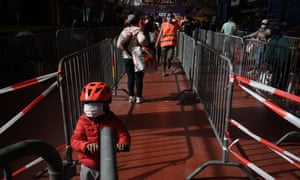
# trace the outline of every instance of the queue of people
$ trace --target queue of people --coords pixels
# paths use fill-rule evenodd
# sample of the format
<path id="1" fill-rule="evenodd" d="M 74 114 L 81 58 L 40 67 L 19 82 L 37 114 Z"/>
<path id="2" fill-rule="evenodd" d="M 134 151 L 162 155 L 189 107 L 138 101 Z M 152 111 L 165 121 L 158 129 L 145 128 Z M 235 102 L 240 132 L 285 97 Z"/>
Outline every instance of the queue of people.
<path id="1" fill-rule="evenodd" d="M 177 45 L 177 31 L 183 31 L 186 35 L 192 36 L 192 33 L 195 27 L 202 28 L 198 24 L 197 27 L 191 17 L 185 16 L 182 18 L 173 16 L 175 15 L 171 12 L 167 12 L 164 17 L 147 15 L 143 16 L 135 15 L 135 25 L 132 24 L 132 15 L 130 14 L 127 19 L 127 24 L 132 27 L 133 26 L 139 29 L 138 44 L 144 49 L 148 49 L 156 59 L 156 64 L 161 65 L 163 78 L 171 73 L 169 70 L 171 68 L 174 57 L 175 49 Z M 122 32 L 119 37 L 117 47 L 123 50 L 123 57 L 126 64 L 126 70 L 128 78 L 129 103 L 142 103 L 144 100 L 142 96 L 144 71 L 134 72 L 134 63 L 132 63 L 132 58 L 129 51 L 123 46 L 126 46 L 126 41 L 131 38 L 125 38 L 124 32 Z M 238 29 L 237 25 L 232 17 L 229 17 L 227 21 L 223 23 L 220 29 L 220 33 L 224 33 L 225 37 L 223 43 L 223 48 L 222 53 L 225 55 L 233 56 L 235 48 L 230 41 L 230 36 L 236 36 Z M 271 30 L 267 19 L 263 19 L 260 24 L 260 26 L 255 32 L 247 34 L 242 37 L 244 39 L 252 38 L 266 43 L 270 42 L 272 35 Z M 263 59 L 266 58 L 264 45 L 258 45 L 254 47 L 253 52 L 255 63 L 253 69 L 250 73 L 255 72 L 260 69 Z M 129 27 L 123 29 L 123 31 L 128 31 Z M 134 84 L 136 87 L 136 94 L 134 91 Z"/>
<path id="2" fill-rule="evenodd" d="M 162 65 L 163 72 L 162 76 L 164 77 L 168 75 L 166 69 L 170 69 L 172 62 L 174 58 L 174 54 L 177 41 L 177 31 L 180 27 L 172 12 L 168 12 L 164 18 L 158 16 L 156 17 L 147 15 L 143 17 L 135 13 L 130 13 L 125 21 L 125 25 L 121 32 L 118 36 L 116 46 L 123 51 L 122 54 L 126 69 L 128 80 L 127 87 L 128 85 L 129 99 L 129 103 L 140 103 L 144 102 L 143 93 L 143 80 L 145 71 L 142 69 L 137 71 L 135 68 L 136 66 L 136 59 L 131 50 L 136 47 L 140 47 L 143 51 L 140 53 L 145 53 L 151 57 L 154 57 L 155 64 Z"/>
<path id="3" fill-rule="evenodd" d="M 185 31 L 186 34 L 191 35 L 193 26 L 190 20 L 186 15 L 180 25 L 172 12 L 167 12 L 165 17 L 161 19 L 157 17 L 146 16 L 142 18 L 138 15 L 133 13 L 129 14 L 125 22 L 125 25 L 118 37 L 116 45 L 122 50 L 123 62 L 125 65 L 128 81 L 127 83 L 130 103 L 140 103 L 144 102 L 143 95 L 143 79 L 145 73 L 143 69 L 137 71 L 136 66 L 134 50 L 137 46 L 143 52 L 154 55 L 155 53 L 162 52 L 155 58 L 160 58 L 162 67 L 162 77 L 168 76 L 167 70 L 171 67 L 177 42 L 177 30 Z M 112 93 L 108 85 L 103 82 L 90 82 L 83 87 L 80 100 L 83 104 L 83 113 L 79 118 L 71 139 L 71 144 L 73 149 L 78 152 L 79 160 L 81 164 L 80 179 L 99 179 L 100 175 L 99 168 L 99 143 L 98 131 L 105 127 L 111 127 L 114 131 L 116 142 L 115 146 L 118 151 L 129 151 L 131 143 L 131 139 L 128 131 L 117 116 L 110 110 L 109 105 L 112 100 Z M 289 60 L 290 52 L 283 47 L 289 47 L 287 40 L 283 37 L 281 31 L 275 28 L 272 32 L 268 26 L 268 20 L 263 19 L 258 30 L 242 37 L 246 39 L 251 37 L 274 46 L 267 46 L 264 55 L 263 50 L 264 46 L 258 46 L 254 49 L 255 67 L 258 70 L 263 56 L 272 64 L 272 70 L 273 77 L 271 83 L 272 86 L 277 86 L 281 89 L 285 89 L 288 78 L 286 73 L 281 73 L 290 69 L 290 62 L 285 62 L 282 60 Z M 228 21 L 223 24 L 220 32 L 228 36 L 235 35 L 237 28 L 232 17 Z M 227 44 L 222 45 L 227 47 Z"/>

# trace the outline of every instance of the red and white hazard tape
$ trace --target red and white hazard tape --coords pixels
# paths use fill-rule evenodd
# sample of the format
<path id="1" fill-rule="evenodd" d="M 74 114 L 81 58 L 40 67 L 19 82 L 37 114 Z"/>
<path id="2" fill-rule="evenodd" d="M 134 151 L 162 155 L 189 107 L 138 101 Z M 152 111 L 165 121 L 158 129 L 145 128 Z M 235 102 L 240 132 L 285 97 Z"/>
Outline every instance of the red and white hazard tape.
<path id="1" fill-rule="evenodd" d="M 275 95 L 280 96 L 293 101 L 300 103 L 300 96 L 295 95 L 275 88 L 271 86 L 266 85 L 240 76 L 235 76 L 235 79 L 242 82 L 243 83 L 251 86 L 251 87 L 259 89 L 270 93 Z"/>
<path id="2" fill-rule="evenodd" d="M 244 90 L 259 101 L 263 103 L 266 106 L 272 110 L 280 116 L 285 119 L 292 124 L 299 128 L 300 128 L 300 119 L 296 116 L 283 109 L 269 100 L 267 100 L 261 96 L 247 88 L 241 84 L 239 83 L 238 85 Z"/>
<path id="3" fill-rule="evenodd" d="M 265 179 L 269 180 L 276 179 L 273 177 L 263 170 L 255 165 L 255 164 L 244 158 L 232 150 L 231 148 L 234 144 L 238 142 L 238 139 L 236 139 L 232 144 L 228 146 L 228 149 L 240 162 L 254 171 L 259 175 Z"/>
<path id="4" fill-rule="evenodd" d="M 44 158 L 39 157 L 38 158 L 34 160 L 22 167 L 12 173 L 12 177 L 13 177 L 21 173 L 30 168 L 34 166 L 44 160 L 42 159 Z M 61 145 L 57 147 L 56 148 L 57 151 L 59 151 L 66 147 L 66 144 L 62 144 L 64 145 Z"/>
<path id="5" fill-rule="evenodd" d="M 26 81 L 9 86 L 4 88 L 0 89 L 0 94 L 4 94 L 9 92 L 12 91 L 26 87 L 36 84 L 40 83 L 56 76 L 57 76 L 57 74 L 59 73 L 55 72 L 53 73 L 52 73 L 45 75 L 34 78 Z"/>
<path id="6" fill-rule="evenodd" d="M 236 121 L 232 119 L 228 122 L 230 122 L 230 124 L 239 129 L 246 134 L 251 137 L 255 140 L 272 149 L 273 150 L 275 150 L 275 154 L 276 153 L 285 159 L 290 163 L 296 167 L 300 169 L 300 164 L 290 159 L 293 159 L 299 162 L 300 162 L 300 158 L 286 150 L 280 147 L 279 147 L 271 142 L 262 138 L 257 135 L 253 133 L 245 127 Z"/>
<path id="7" fill-rule="evenodd" d="M 20 112 L 5 124 L 1 127 L 0 128 L 0 134 L 1 134 L 5 131 L 10 127 L 22 117 L 30 110 L 35 106 L 43 99 L 56 87 L 57 87 L 58 83 L 56 80 L 52 85 L 51 85 L 36 98 Z"/>

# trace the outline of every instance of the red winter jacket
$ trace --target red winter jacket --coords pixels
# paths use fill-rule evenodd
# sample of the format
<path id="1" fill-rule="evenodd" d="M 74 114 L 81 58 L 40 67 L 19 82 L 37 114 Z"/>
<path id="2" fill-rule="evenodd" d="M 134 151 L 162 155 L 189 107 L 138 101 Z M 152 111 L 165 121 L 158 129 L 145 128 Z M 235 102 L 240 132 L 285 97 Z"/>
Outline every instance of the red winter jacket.
<path id="1" fill-rule="evenodd" d="M 99 169 L 98 156 L 92 155 L 87 153 L 86 149 L 86 145 L 90 143 L 98 143 L 98 136 L 100 131 L 105 127 L 109 127 L 113 130 L 116 143 L 120 143 L 122 144 L 126 143 L 130 146 L 130 137 L 129 133 L 126 128 L 121 121 L 114 113 L 110 111 L 98 122 L 95 122 L 91 120 L 84 114 L 79 117 L 78 121 L 71 138 L 71 145 L 74 150 L 78 153 L 78 160 L 84 165 L 91 168 L 95 169 Z"/>

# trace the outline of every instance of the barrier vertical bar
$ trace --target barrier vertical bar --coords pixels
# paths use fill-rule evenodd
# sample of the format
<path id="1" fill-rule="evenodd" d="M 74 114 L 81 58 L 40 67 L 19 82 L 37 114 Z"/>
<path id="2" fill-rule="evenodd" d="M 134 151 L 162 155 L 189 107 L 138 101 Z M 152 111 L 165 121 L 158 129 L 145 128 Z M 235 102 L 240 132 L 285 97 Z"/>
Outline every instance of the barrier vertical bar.
<path id="1" fill-rule="evenodd" d="M 194 70 L 195 60 L 195 39 L 194 39 L 183 32 L 181 32 L 179 33 L 181 41 L 182 42 L 178 45 L 178 49 L 182 49 L 180 60 L 181 60 L 182 66 L 184 70 L 189 81 L 190 86 L 189 89 L 186 89 L 180 92 L 176 97 L 176 99 L 179 98 L 180 95 L 187 91 L 193 91 Z M 184 52 L 183 50 L 184 48 Z"/>
<path id="2" fill-rule="evenodd" d="M 127 90 L 122 88 L 121 89 L 119 88 L 118 87 L 119 78 L 124 74 L 125 74 L 125 67 L 123 62 L 120 62 L 123 60 L 121 56 L 119 55 L 121 54 L 120 49 L 117 49 L 114 44 L 112 41 L 111 46 L 112 58 L 111 56 L 112 64 L 112 75 L 114 82 L 113 88 L 114 90 L 114 96 L 122 96 L 126 97 L 126 96 L 118 94 L 117 91 L 120 90 L 126 93 L 127 97 L 129 93 Z"/>

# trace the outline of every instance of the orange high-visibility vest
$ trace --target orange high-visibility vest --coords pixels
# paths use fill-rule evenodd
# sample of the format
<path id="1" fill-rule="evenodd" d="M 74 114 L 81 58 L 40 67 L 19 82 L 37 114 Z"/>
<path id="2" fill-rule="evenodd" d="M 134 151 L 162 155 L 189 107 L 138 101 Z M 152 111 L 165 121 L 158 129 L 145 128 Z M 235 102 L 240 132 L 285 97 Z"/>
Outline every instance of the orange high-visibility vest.
<path id="1" fill-rule="evenodd" d="M 162 30 L 162 34 L 160 40 L 160 45 L 161 47 L 170 46 L 176 46 L 177 44 L 177 25 L 176 25 L 172 23 L 163 22 L 161 26 Z"/>

